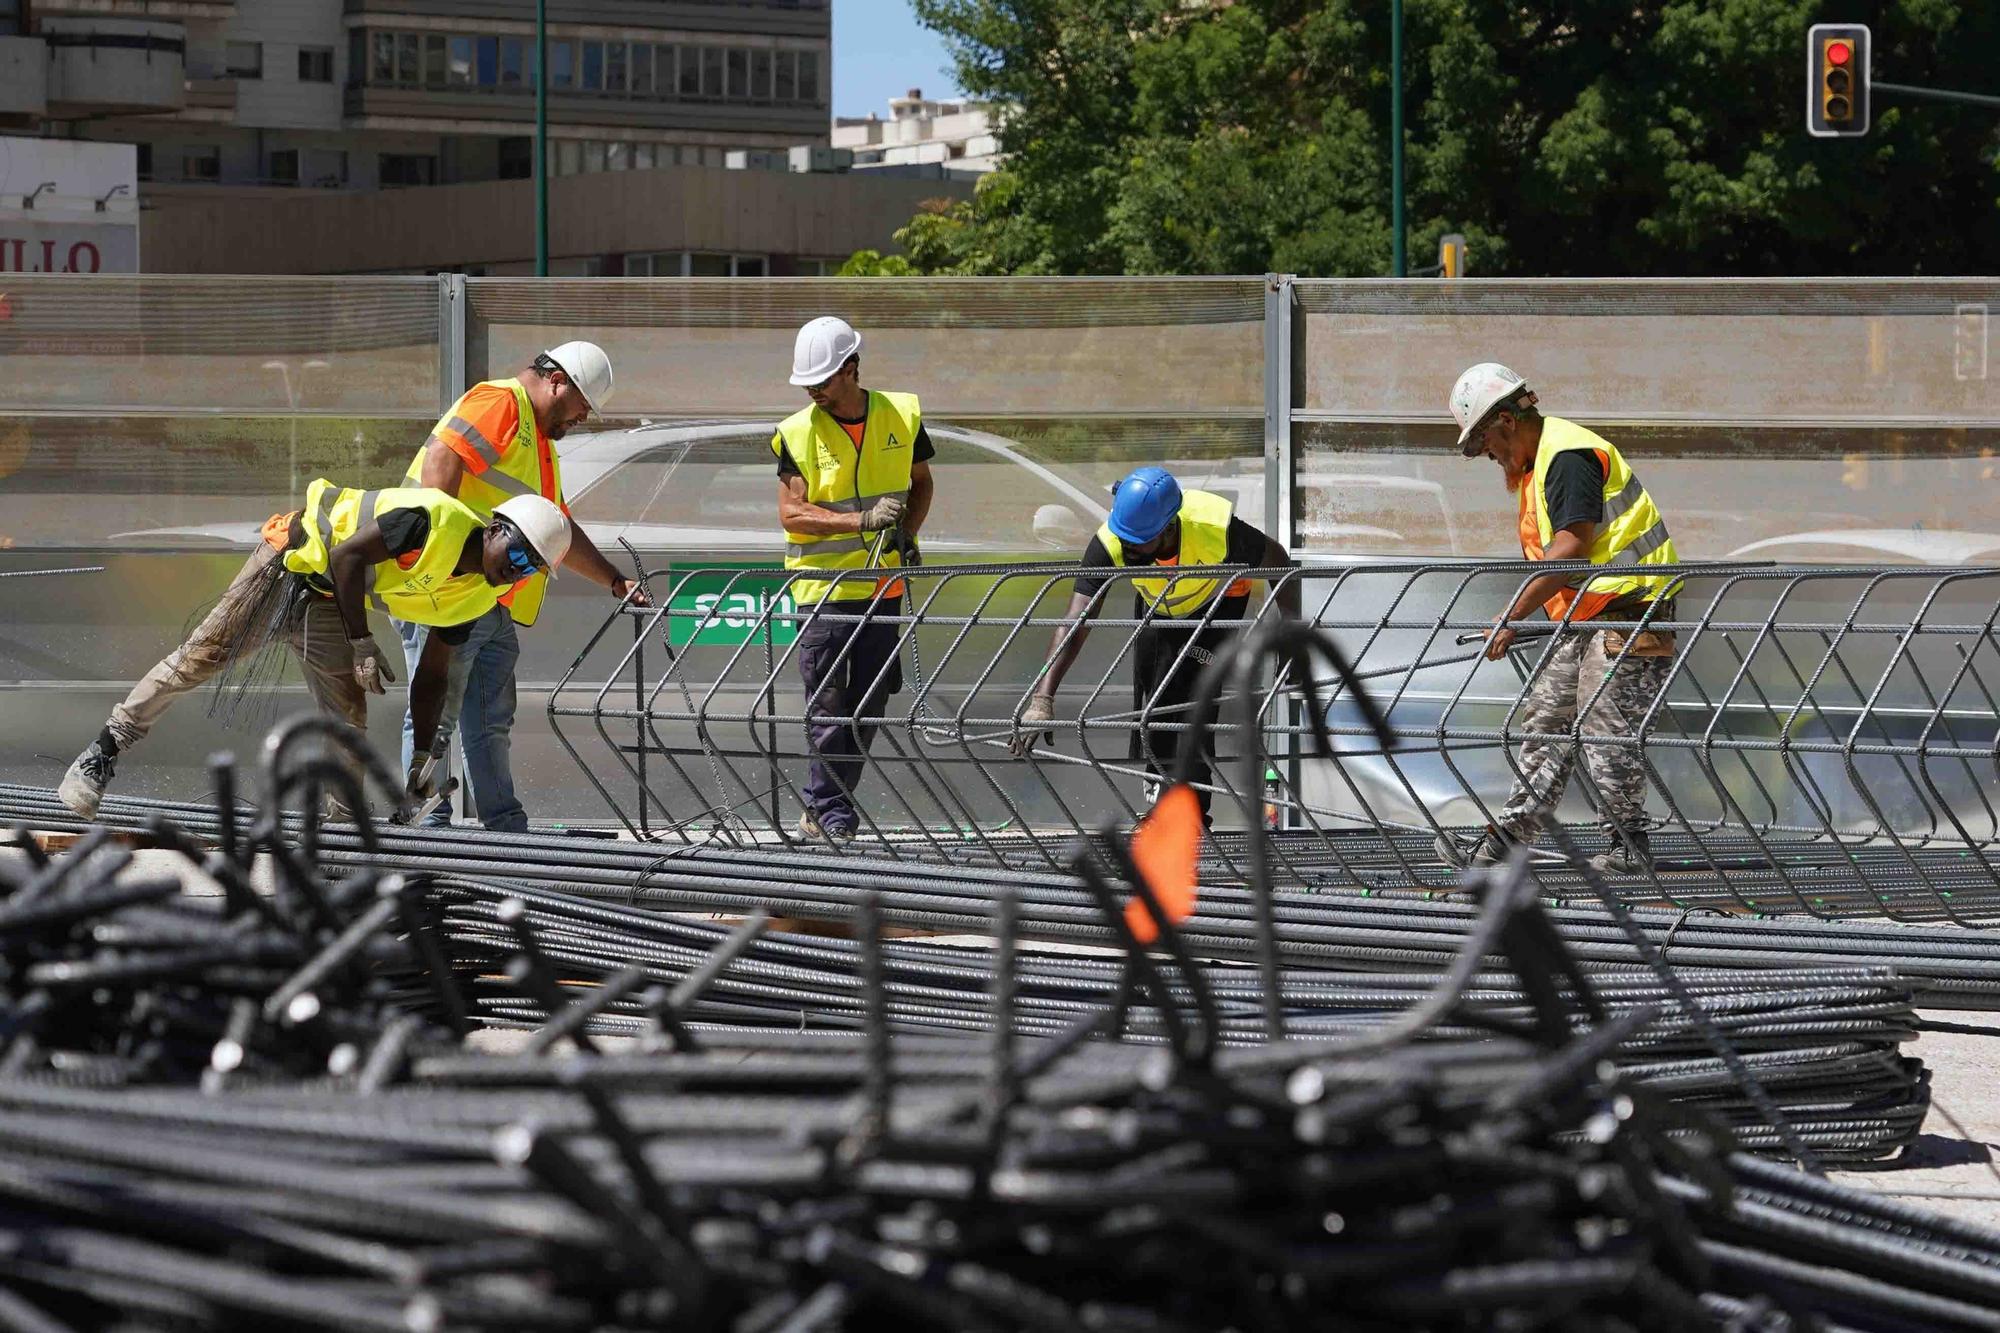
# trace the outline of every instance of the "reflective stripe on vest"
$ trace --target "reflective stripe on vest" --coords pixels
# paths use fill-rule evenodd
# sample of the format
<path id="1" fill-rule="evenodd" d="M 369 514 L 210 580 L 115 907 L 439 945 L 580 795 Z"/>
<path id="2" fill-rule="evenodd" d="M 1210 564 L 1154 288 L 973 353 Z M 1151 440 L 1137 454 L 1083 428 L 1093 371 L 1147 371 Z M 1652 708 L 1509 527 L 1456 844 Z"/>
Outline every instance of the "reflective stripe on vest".
<path id="1" fill-rule="evenodd" d="M 1179 547 L 1175 563 L 1193 567 L 1218 565 L 1226 562 L 1228 530 L 1234 507 L 1225 497 L 1198 490 L 1185 490 L 1178 516 L 1180 524 Z M 1175 574 L 1162 577 L 1137 577 L 1130 582 L 1159 614 L 1180 619 L 1199 613 L 1215 596 L 1248 596 L 1250 581 L 1237 578 L 1225 587 L 1222 579 L 1213 577 L 1191 577 Z M 1126 565 L 1121 541 L 1106 522 L 1095 534 L 1116 566 Z"/>
<path id="2" fill-rule="evenodd" d="M 787 453 L 805 481 L 807 502 L 836 513 L 859 513 L 887 496 L 907 495 L 910 486 L 914 447 L 922 419 L 917 395 L 870 390 L 862 441 L 858 451 L 847 432 L 827 413 L 812 405 L 783 420 L 773 439 L 773 451 Z M 887 533 L 816 535 L 787 532 L 786 569 L 827 573 L 874 568 L 898 569 L 902 557 Z M 792 595 L 800 604 L 873 598 L 880 583 L 884 596 L 900 595 L 901 581 L 854 578 L 838 581 L 803 576 L 791 584 Z"/>
<path id="3" fill-rule="evenodd" d="M 537 429 L 532 404 L 525 386 L 516 378 L 483 382 L 475 388 L 504 388 L 513 395 L 518 413 L 515 433 L 505 441 L 491 441 L 471 423 L 462 410 L 464 395 L 439 419 L 425 447 L 446 431 L 462 436 L 487 466 L 484 472 L 475 473 L 468 467 L 463 473 L 456 498 L 486 522 L 495 508 L 507 499 L 519 495 L 540 495 L 563 507 L 559 458 L 551 442 Z M 512 620 L 523 625 L 533 625 L 546 594 L 547 575 L 537 573 L 503 591 L 500 602 L 508 607 Z M 406 486 L 420 486 L 424 449 L 420 448 L 405 474 Z"/>
<path id="4" fill-rule="evenodd" d="M 1622 569 L 1678 563 L 1678 557 L 1663 517 L 1635 473 L 1613 444 L 1587 429 L 1558 417 L 1545 417 L 1532 475 L 1522 486 L 1520 536 L 1523 550 L 1529 559 L 1540 559 L 1553 536 L 1546 500 L 1545 484 L 1548 467 L 1558 455 L 1575 449 L 1596 452 L 1604 469 L 1603 514 L 1586 555 L 1593 565 Z M 1617 576 L 1577 576 L 1571 589 L 1560 591 L 1543 605 L 1552 620 L 1561 620 L 1575 601 L 1574 621 L 1593 618 L 1614 600 L 1634 594 L 1648 601 L 1662 596 L 1674 579 L 1667 575 L 1634 574 Z"/>
<path id="5" fill-rule="evenodd" d="M 284 552 L 284 566 L 324 592 L 331 592 L 330 557 L 333 549 L 353 536 L 366 521 L 398 509 L 422 509 L 430 519 L 426 541 L 408 568 L 395 559 L 374 564 L 369 588 L 377 606 L 399 619 L 427 625 L 450 627 L 476 619 L 496 605 L 503 589 L 491 584 L 479 573 L 453 573 L 469 536 L 484 529 L 485 522 L 466 505 L 435 489 L 407 488 L 372 490 L 339 487 L 323 477 L 310 484 L 301 517 L 302 545 Z"/>

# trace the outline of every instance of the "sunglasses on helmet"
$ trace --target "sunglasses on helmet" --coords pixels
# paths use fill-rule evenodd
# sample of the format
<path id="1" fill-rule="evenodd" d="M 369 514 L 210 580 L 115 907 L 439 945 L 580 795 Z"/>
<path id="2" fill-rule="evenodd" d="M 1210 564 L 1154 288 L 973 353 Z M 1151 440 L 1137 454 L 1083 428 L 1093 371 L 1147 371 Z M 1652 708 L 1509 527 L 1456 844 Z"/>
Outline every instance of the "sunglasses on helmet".
<path id="1" fill-rule="evenodd" d="M 503 517 L 498 519 L 510 535 L 510 542 L 506 554 L 512 570 L 518 578 L 526 578 L 546 569 L 546 564 L 521 532 L 511 521 Z"/>

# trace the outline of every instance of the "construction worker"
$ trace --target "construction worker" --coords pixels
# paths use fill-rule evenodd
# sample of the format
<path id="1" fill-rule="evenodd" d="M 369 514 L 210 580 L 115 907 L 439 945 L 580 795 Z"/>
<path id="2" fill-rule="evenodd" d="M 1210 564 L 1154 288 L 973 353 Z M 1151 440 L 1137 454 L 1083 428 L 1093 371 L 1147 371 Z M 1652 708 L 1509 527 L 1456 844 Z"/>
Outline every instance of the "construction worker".
<path id="1" fill-rule="evenodd" d="M 779 481 L 778 514 L 787 539 L 786 568 L 796 573 L 789 590 L 800 608 L 817 612 L 803 626 L 796 649 L 805 690 L 808 740 L 812 756 L 798 832 L 806 840 L 851 841 L 858 823 L 854 794 L 877 728 L 871 722 L 838 720 L 878 718 L 902 686 L 897 627 L 878 618 L 900 615 L 905 583 L 892 572 L 876 577 L 829 578 L 844 571 L 902 568 L 932 504 L 934 447 L 924 427 L 917 395 L 864 389 L 860 381 L 861 336 L 845 320 L 824 315 L 805 324 L 796 334 L 791 383 L 804 389 L 812 403 L 782 421 L 772 439 Z"/>
<path id="2" fill-rule="evenodd" d="M 114 772 L 115 761 L 146 736 L 175 700 L 234 666 L 245 690 L 265 679 L 254 662 L 272 643 L 283 640 L 302 666 L 308 689 L 322 711 L 364 732 L 366 694 L 380 694 L 396 679 L 367 624 L 364 600 L 371 593 L 391 614 L 438 629 L 422 659 L 411 669 L 411 708 L 421 752 L 431 749 L 444 701 L 450 646 L 527 571 L 550 569 L 570 546 L 571 525 L 558 508 L 539 497 L 514 497 L 488 521 L 441 491 L 411 488 L 363 492 L 320 479 L 308 486 L 304 508 L 268 519 L 258 547 L 187 641 L 152 669 L 114 709 L 98 739 L 71 764 L 58 789 L 59 800 L 80 816 L 93 818 Z M 418 763 L 411 767 L 410 794 L 419 794 Z"/>
<path id="3" fill-rule="evenodd" d="M 1679 559 L 1661 513 L 1616 445 L 1579 425 L 1538 411 L 1536 394 L 1511 369 L 1491 362 L 1474 365 L 1459 377 L 1449 399 L 1465 458 L 1490 457 L 1502 470 L 1506 487 L 1519 496 L 1519 539 L 1529 561 L 1587 561 L 1616 572 L 1598 576 L 1557 572 L 1530 580 L 1488 633 L 1485 657 L 1499 661 L 1517 637 L 1513 624 L 1540 606 L 1560 625 L 1513 724 L 1524 733 L 1566 737 L 1580 723 L 1583 737 L 1628 738 L 1657 701 L 1670 673 L 1673 633 L 1635 628 L 1633 621 L 1671 622 L 1673 576 L 1646 572 Z M 1517 779 L 1495 824 L 1466 842 L 1440 836 L 1437 851 L 1456 865 L 1490 865 L 1504 857 L 1511 843 L 1533 841 L 1559 801 L 1577 756 L 1569 739 L 1524 742 Z M 1593 861 L 1602 870 L 1638 874 L 1652 868 L 1644 768 L 1635 746 L 1585 743 L 1581 749 L 1612 847 Z"/>
<path id="4" fill-rule="evenodd" d="M 439 489 L 460 500 L 484 519 L 512 495 L 540 495 L 567 513 L 555 441 L 610 401 L 613 379 L 609 359 L 595 343 L 573 340 L 542 353 L 518 376 L 475 384 L 443 415 L 405 473 L 405 484 Z M 515 672 L 520 652 L 516 626 L 534 624 L 546 593 L 545 575 L 526 577 L 473 625 L 465 644 L 451 655 L 451 674 L 437 748 L 442 757 L 455 722 L 464 745 L 466 773 L 481 824 L 495 831 L 526 831 L 529 819 L 515 792 L 511 766 L 511 735 L 517 704 Z M 569 567 L 622 600 L 635 586 L 604 557 L 581 527 L 575 527 L 566 559 Z M 409 664 L 421 658 L 429 628 L 419 621 L 396 621 Z M 406 716 L 403 746 L 406 765 L 415 753 L 413 718 Z M 449 811 L 439 808 L 425 822 L 448 824 Z M 633 604 L 650 604 L 643 591 L 635 591 Z"/>
<path id="5" fill-rule="evenodd" d="M 1286 548 L 1234 514 L 1227 498 L 1199 490 L 1183 491 L 1175 478 L 1161 467 L 1140 467 L 1115 485 L 1111 514 L 1086 546 L 1079 563 L 1087 569 L 1233 565 L 1262 569 L 1283 568 L 1293 563 Z M 1252 580 L 1168 574 L 1134 578 L 1134 618 L 1152 617 L 1134 644 L 1133 709 L 1159 723 L 1186 724 L 1196 681 L 1209 661 L 1248 617 Z M 1042 675 L 1031 694 L 1009 748 L 1016 758 L 1025 757 L 1054 714 L 1056 692 L 1090 634 L 1088 620 L 1098 614 L 1107 577 L 1086 575 L 1076 578 L 1064 623 L 1055 629 Z M 1172 773 L 1187 732 L 1149 724 L 1132 735 L 1129 758 L 1145 762 L 1149 792 Z M 1188 769 L 1206 823 L 1210 811 L 1210 746 L 1203 736 Z M 1297 580 L 1280 582 L 1274 596 L 1282 616 L 1299 618 L 1301 593 Z"/>

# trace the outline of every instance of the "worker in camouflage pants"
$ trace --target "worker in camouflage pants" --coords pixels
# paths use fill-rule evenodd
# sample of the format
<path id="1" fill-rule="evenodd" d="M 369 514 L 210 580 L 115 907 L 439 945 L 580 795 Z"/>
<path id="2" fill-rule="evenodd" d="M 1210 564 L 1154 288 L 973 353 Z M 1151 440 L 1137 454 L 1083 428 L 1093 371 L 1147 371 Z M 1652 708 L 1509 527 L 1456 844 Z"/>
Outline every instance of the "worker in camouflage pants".
<path id="1" fill-rule="evenodd" d="M 1535 675 L 1510 727 L 1515 733 L 1545 737 L 1521 744 L 1518 777 L 1498 815 L 1501 831 L 1516 841 L 1534 841 L 1566 788 L 1579 748 L 1608 830 L 1626 833 L 1624 848 L 1647 841 L 1646 772 L 1634 736 L 1665 688 L 1671 667 L 1671 635 L 1647 631 L 1633 635 L 1629 624 L 1593 630 L 1582 628 L 1562 634 Z M 1636 871 L 1643 868 L 1630 855 L 1605 857 L 1600 868 Z M 1570 738 L 1574 731 L 1583 737 L 1581 744 Z"/>
<path id="2" fill-rule="evenodd" d="M 1521 744 L 1517 778 L 1496 822 L 1465 842 L 1443 833 L 1435 845 L 1440 856 L 1458 866 L 1490 865 L 1505 857 L 1511 844 L 1535 839 L 1559 801 L 1581 748 L 1611 848 L 1592 860 L 1600 870 L 1634 875 L 1651 870 L 1646 774 L 1636 737 L 1649 720 L 1671 673 L 1674 635 L 1653 627 L 1673 621 L 1677 555 L 1663 516 L 1634 470 L 1613 443 L 1574 422 L 1539 412 L 1536 395 L 1517 374 L 1498 363 L 1480 363 L 1463 372 L 1449 399 L 1464 457 L 1492 459 L 1519 505 L 1519 537 L 1525 560 L 1562 565 L 1526 581 L 1487 637 L 1486 657 L 1500 661 L 1516 639 L 1514 624 L 1541 609 L 1558 628 L 1512 721 L 1511 731 L 1533 737 Z"/>

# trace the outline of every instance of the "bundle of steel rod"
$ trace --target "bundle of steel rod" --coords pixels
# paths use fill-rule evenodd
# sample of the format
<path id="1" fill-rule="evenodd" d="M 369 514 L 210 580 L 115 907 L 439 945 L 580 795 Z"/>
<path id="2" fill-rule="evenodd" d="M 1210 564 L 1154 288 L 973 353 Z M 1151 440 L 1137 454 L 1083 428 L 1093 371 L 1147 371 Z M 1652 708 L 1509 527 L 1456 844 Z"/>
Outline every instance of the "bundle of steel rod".
<path id="1" fill-rule="evenodd" d="M 447 1048 L 423 1015 L 452 1019 L 460 989 L 439 977 L 429 914 L 356 907 L 389 867 L 326 862 L 327 829 L 309 818 L 295 842 L 268 810 L 245 831 L 226 813 L 213 854 L 163 823 L 155 832 L 209 867 L 227 893 L 210 920 L 157 902 L 111 901 L 121 855 L 98 844 L 29 870 L 0 904 L 8 1040 L 36 1034 L 39 1049 L 0 1072 L 0 1316 L 9 1328 L 792 1329 L 926 1325 L 974 1329 L 1189 1330 L 1244 1323 L 1277 1329 L 1585 1326 L 1605 1329 L 1982 1328 L 2000 1291 L 2000 1237 L 1756 1161 L 1717 1119 L 1665 1096 L 1673 1072 L 1631 1054 L 1678 1048 L 1670 1005 L 1734 1024 L 1729 1004 L 1596 983 L 1570 956 L 1517 864 L 1488 876 L 1476 923 L 1432 986 L 1395 989 L 1395 1015 L 1252 1043 L 1224 972 L 1197 964 L 1149 880 L 1103 835 L 1069 867 L 1122 947 L 1123 985 L 1063 1001 L 1049 1025 L 1052 962 L 1022 962 L 1016 900 L 998 902 L 980 1037 L 909 1031 L 911 950 L 935 972 L 937 945 L 886 943 L 878 904 L 862 899 L 853 958 L 859 1030 L 791 1032 L 742 1023 L 742 987 L 772 972 L 763 935 L 761 922 L 666 933 L 682 947 L 658 967 L 619 968 L 594 987 L 568 986 L 580 940 L 592 960 L 611 952 L 602 906 L 439 882 L 430 891 L 476 959 L 479 1012 L 490 1010 L 486 968 L 549 1018 L 515 1055 Z M 176 955 L 166 937 L 218 927 L 328 944 L 270 989 L 234 980 L 263 1010 L 289 991 L 321 999 L 314 1015 L 277 1005 L 274 1043 L 215 1079 L 173 1059 L 86 1062 L 129 997 L 168 1009 L 184 981 L 232 985 L 213 958 Z M 31 1013 L 67 957 L 111 965 L 107 950 L 148 963 Z M 276 790 L 356 794 L 336 755 L 270 769 Z M 309 1034 L 366 1020 L 386 1024 L 365 1056 L 341 1061 Z M 642 1041 L 611 1048 L 598 1021 L 638 989 Z M 259 851 L 291 863 L 276 896 L 253 904 L 246 883 Z M 1816 1162 L 1813 1124 L 1781 1118 L 1794 1153 Z M 175 1018 L 163 1043 L 199 1041 L 209 1027 Z M 1129 897 L 1157 943 L 1141 948 Z M 1267 1034 L 1286 1023 L 1260 993 Z M 214 1035 L 210 1074 L 235 1034 Z M 1736 1031 L 1755 1061 L 1754 1018 Z"/>
<path id="2" fill-rule="evenodd" d="M 1024 934 L 1044 941 L 1115 946 L 1073 874 L 1017 871 L 999 877 L 985 867 L 889 859 L 871 848 L 861 852 L 684 846 L 526 834 L 375 827 L 367 836 L 349 825 L 327 824 L 317 827 L 318 856 L 329 866 L 373 865 L 404 875 L 461 875 L 668 912 L 747 913 L 761 906 L 789 917 L 850 920 L 863 893 L 879 891 L 884 915 L 894 926 L 981 934 L 1001 879 L 1020 896 Z M 1920 1008 L 2000 1008 L 2000 930 L 1876 922 L 1746 917 L 1710 911 L 1633 908 L 1628 913 L 1648 941 L 1688 975 L 1749 969 L 1835 969 L 1887 965 L 1912 985 Z M 1477 909 L 1462 899 L 1431 901 L 1280 890 L 1273 893 L 1278 955 L 1288 965 L 1379 971 L 1421 971 L 1442 966 L 1465 939 Z M 1204 885 L 1196 914 L 1184 928 L 1206 957 L 1247 961 L 1257 956 L 1250 892 L 1239 885 Z M 1633 956 L 1620 926 L 1603 904 L 1571 900 L 1548 914 L 1586 969 L 1606 973 L 1631 969 Z M 218 821 L 213 807 L 113 797 L 99 811 L 100 824 L 141 832 L 163 817 L 199 836 L 215 838 Z M 85 828 L 44 790 L 0 785 L 0 819 L 37 828 Z M 1579 871 L 1567 870 L 1551 893 L 1576 894 Z M 1532 872 L 1538 880 L 1549 874 L 1538 860 Z"/>
<path id="3" fill-rule="evenodd" d="M 1264 571 L 1266 582 L 1299 584 L 1306 617 L 1333 636 L 1353 670 L 1319 682 L 1336 746 L 1315 754 L 1298 672 L 1273 671 L 1245 684 L 1266 764 L 1219 763 L 1208 780 L 1220 810 L 1247 804 L 1288 826 L 1270 850 L 1280 882 L 1373 891 L 1448 887 L 1455 872 L 1431 850 L 1437 836 L 1493 824 L 1530 744 L 1561 743 L 1577 752 L 1575 791 L 1557 813 L 1585 855 L 1604 848 L 1589 760 L 1616 749 L 1644 766 L 1657 863 L 1613 885 L 1631 901 L 1840 917 L 1866 915 L 1960 923 L 2000 921 L 2000 571 L 1694 564 L 1677 567 L 1676 596 L 1620 637 L 1619 661 L 1644 630 L 1674 640 L 1667 681 L 1621 734 L 1537 733 L 1523 723 L 1523 700 L 1568 643 L 1602 625 L 1528 626 L 1504 661 L 1486 662 L 1479 639 L 1542 564 L 1442 561 Z M 1135 818 L 1163 740 L 1197 731 L 1183 669 L 1142 670 L 1145 661 L 1185 667 L 1276 614 L 1268 599 L 1250 620 L 1219 620 L 1220 599 L 1193 626 L 1169 627 L 1127 592 L 1135 571 L 1108 571 L 1093 634 L 1059 695 L 1058 723 L 1020 760 L 1007 750 L 1070 592 L 1070 566 L 981 566 L 911 571 L 898 626 L 905 687 L 879 716 L 848 716 L 805 698 L 795 644 L 816 611 L 793 604 L 786 577 L 769 571 L 679 570 L 651 575 L 654 609 L 621 608 L 584 649 L 551 696 L 550 715 L 584 775 L 633 834 L 687 843 L 789 839 L 803 801 L 808 715 L 872 741 L 867 772 L 852 795 L 873 854 L 899 859 L 1055 869 L 1070 839 L 1107 818 Z M 1222 838 L 1209 849 L 1216 875 L 1248 878 L 1242 841 Z M 1362 680 L 1374 689 L 1392 737 L 1380 743 L 1356 694 Z M 1240 729 L 1215 741 L 1225 759 L 1247 742 Z M 1188 580 L 1256 573 L 1183 570 Z"/>
<path id="4" fill-rule="evenodd" d="M 1730 975 L 1686 984 L 1713 1025 L 1758 1077 L 1803 1142 L 1825 1161 L 1860 1162 L 1895 1156 L 1915 1137 L 1928 1107 L 1927 1078 L 1919 1062 L 1898 1057 L 1898 1045 L 1916 1035 L 1908 985 L 1887 968 Z M 494 1027 L 542 1027 L 559 1011 L 594 1034 L 636 1036 L 648 1029 L 647 986 L 675 984 L 731 936 L 731 927 L 493 885 L 438 878 L 431 883 L 454 966 L 475 1018 Z M 727 1040 L 745 1028 L 820 1033 L 858 1032 L 867 1020 L 861 950 L 851 939 L 752 933 L 748 944 L 695 1004 L 676 1011 L 688 1029 Z M 1701 1028 L 1657 978 L 1635 974 L 1592 978 L 1598 997 L 1613 1016 L 1649 1007 L 1655 1018 L 1630 1032 L 1612 1054 L 1631 1079 L 1726 1120 L 1745 1148 L 1783 1153 L 1787 1145 Z M 885 1021 L 896 1036 L 969 1036 L 989 1030 L 996 955 L 986 948 L 905 939 L 881 946 Z M 1280 972 L 1288 1033 L 1296 1039 L 1336 1040 L 1372 1031 L 1418 1003 L 1436 983 L 1436 973 L 1375 976 L 1300 967 Z M 1125 977 L 1116 955 L 1021 952 L 1012 975 L 1017 1031 L 1051 1039 L 1116 1000 Z M 1478 1020 L 1441 1021 L 1420 1034 L 1421 1040 L 1466 1041 L 1533 1016 L 1529 998 L 1504 971 L 1477 976 L 1463 998 Z M 1246 967 L 1203 966 L 1203 982 L 1213 997 L 1219 1043 L 1234 1046 L 1262 1042 L 1261 977 Z M 519 938 L 513 913 L 530 921 L 561 988 L 544 996 L 524 993 L 506 974 Z M 1123 1035 L 1136 1044 L 1167 1040 L 1158 1012 L 1141 1009 L 1128 1017 Z M 1184 986 L 1171 986 L 1177 1004 L 1192 1002 Z"/>

